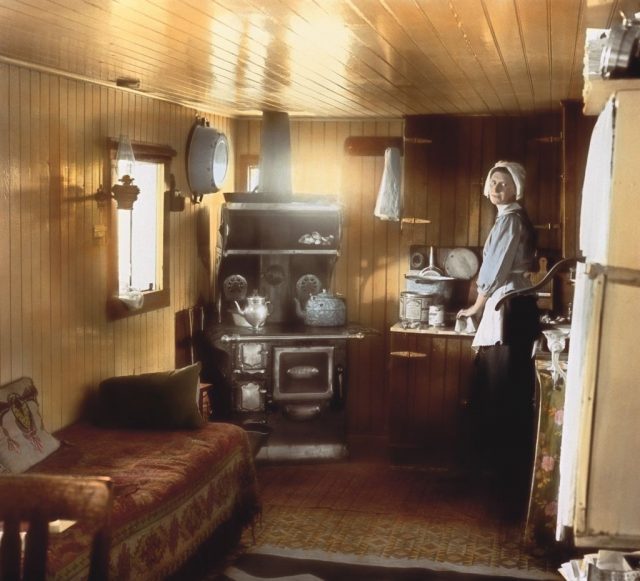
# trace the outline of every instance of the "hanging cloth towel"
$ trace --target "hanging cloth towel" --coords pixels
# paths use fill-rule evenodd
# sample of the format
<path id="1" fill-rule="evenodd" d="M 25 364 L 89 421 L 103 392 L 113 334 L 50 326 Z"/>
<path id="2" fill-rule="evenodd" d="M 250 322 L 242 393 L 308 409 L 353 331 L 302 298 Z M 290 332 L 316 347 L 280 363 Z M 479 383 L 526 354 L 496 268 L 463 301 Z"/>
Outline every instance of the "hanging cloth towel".
<path id="1" fill-rule="evenodd" d="M 401 212 L 401 162 L 399 149 L 394 147 L 388 147 L 385 151 L 384 169 L 376 203 L 373 215 L 383 220 L 399 221 Z"/>

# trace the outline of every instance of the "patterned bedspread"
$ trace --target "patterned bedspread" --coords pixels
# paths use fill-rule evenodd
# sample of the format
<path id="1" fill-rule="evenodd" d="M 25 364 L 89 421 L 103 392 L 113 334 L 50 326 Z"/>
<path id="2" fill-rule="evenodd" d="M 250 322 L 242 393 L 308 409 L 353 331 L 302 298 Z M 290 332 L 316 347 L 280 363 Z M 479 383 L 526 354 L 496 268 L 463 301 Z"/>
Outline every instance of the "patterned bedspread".
<path id="1" fill-rule="evenodd" d="M 86 423 L 77 423 L 54 434 L 64 443 L 59 450 L 32 468 L 29 472 L 101 476 L 113 478 L 115 495 L 112 523 L 110 578 L 121 580 L 162 579 L 184 563 L 221 523 L 234 519 L 239 525 L 248 525 L 259 511 L 255 469 L 246 433 L 235 425 L 220 423 L 209 423 L 200 429 L 179 431 L 149 431 L 99 428 Z M 51 579 L 85 579 L 88 572 L 88 540 L 79 523 L 61 533 L 52 535 L 49 559 Z"/>

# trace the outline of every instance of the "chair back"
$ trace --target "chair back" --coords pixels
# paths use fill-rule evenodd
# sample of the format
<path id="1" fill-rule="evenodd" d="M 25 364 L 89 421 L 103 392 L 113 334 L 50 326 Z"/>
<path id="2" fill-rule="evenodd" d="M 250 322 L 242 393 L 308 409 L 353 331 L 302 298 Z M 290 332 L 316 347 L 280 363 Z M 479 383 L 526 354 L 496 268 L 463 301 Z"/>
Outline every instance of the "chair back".
<path id="1" fill-rule="evenodd" d="M 49 536 L 49 523 L 61 519 L 85 523 L 92 533 L 89 580 L 103 580 L 108 578 L 110 531 L 110 519 L 113 496 L 112 480 L 104 477 L 81 477 L 33 474 L 11 474 L 0 476 L 0 520 L 2 524 L 2 537 L 0 541 L 0 580 L 44 580 L 46 576 L 47 552 Z"/>

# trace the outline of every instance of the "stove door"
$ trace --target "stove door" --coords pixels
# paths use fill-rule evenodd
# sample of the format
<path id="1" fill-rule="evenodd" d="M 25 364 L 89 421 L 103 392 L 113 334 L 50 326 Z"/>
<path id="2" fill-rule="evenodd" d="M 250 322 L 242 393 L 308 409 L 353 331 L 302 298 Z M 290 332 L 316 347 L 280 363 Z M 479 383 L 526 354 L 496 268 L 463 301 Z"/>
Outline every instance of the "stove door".
<path id="1" fill-rule="evenodd" d="M 307 347 L 274 347 L 274 374 L 273 397 L 274 401 L 322 401 L 331 399 L 333 392 L 334 346 L 309 346 Z"/>
<path id="2" fill-rule="evenodd" d="M 235 356 L 235 365 L 236 369 L 244 372 L 248 372 L 267 369 L 269 350 L 267 344 L 259 342 L 246 342 L 238 344 Z"/>
<path id="3" fill-rule="evenodd" d="M 236 412 L 265 412 L 265 403 L 266 389 L 264 380 L 258 379 L 235 379 L 233 387 L 233 407 Z"/>

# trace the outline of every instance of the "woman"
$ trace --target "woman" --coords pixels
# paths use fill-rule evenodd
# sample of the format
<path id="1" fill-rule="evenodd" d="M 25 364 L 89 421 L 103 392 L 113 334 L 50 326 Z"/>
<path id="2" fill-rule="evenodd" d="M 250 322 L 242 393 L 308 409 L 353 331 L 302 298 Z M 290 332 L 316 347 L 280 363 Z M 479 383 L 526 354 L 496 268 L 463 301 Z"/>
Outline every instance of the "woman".
<path id="1" fill-rule="evenodd" d="M 540 331 L 536 299 L 532 294 L 509 299 L 496 311 L 495 305 L 508 291 L 528 289 L 531 284 L 525 273 L 536 270 L 535 230 L 525 210 L 518 202 L 524 195 L 525 171 L 520 163 L 499 160 L 489 171 L 484 188 L 484 194 L 497 208 L 497 217 L 484 246 L 482 263 L 477 280 L 477 298 L 472 306 L 459 311 L 457 317 L 475 317 L 483 314 L 472 345 L 476 350 L 475 375 L 471 398 L 473 441 L 481 448 L 474 450 L 472 457 L 482 462 L 481 469 L 489 469 L 495 476 L 503 498 L 513 500 L 518 510 L 522 508 L 527 494 L 533 455 L 533 404 L 535 379 L 532 355 L 533 344 Z"/>

